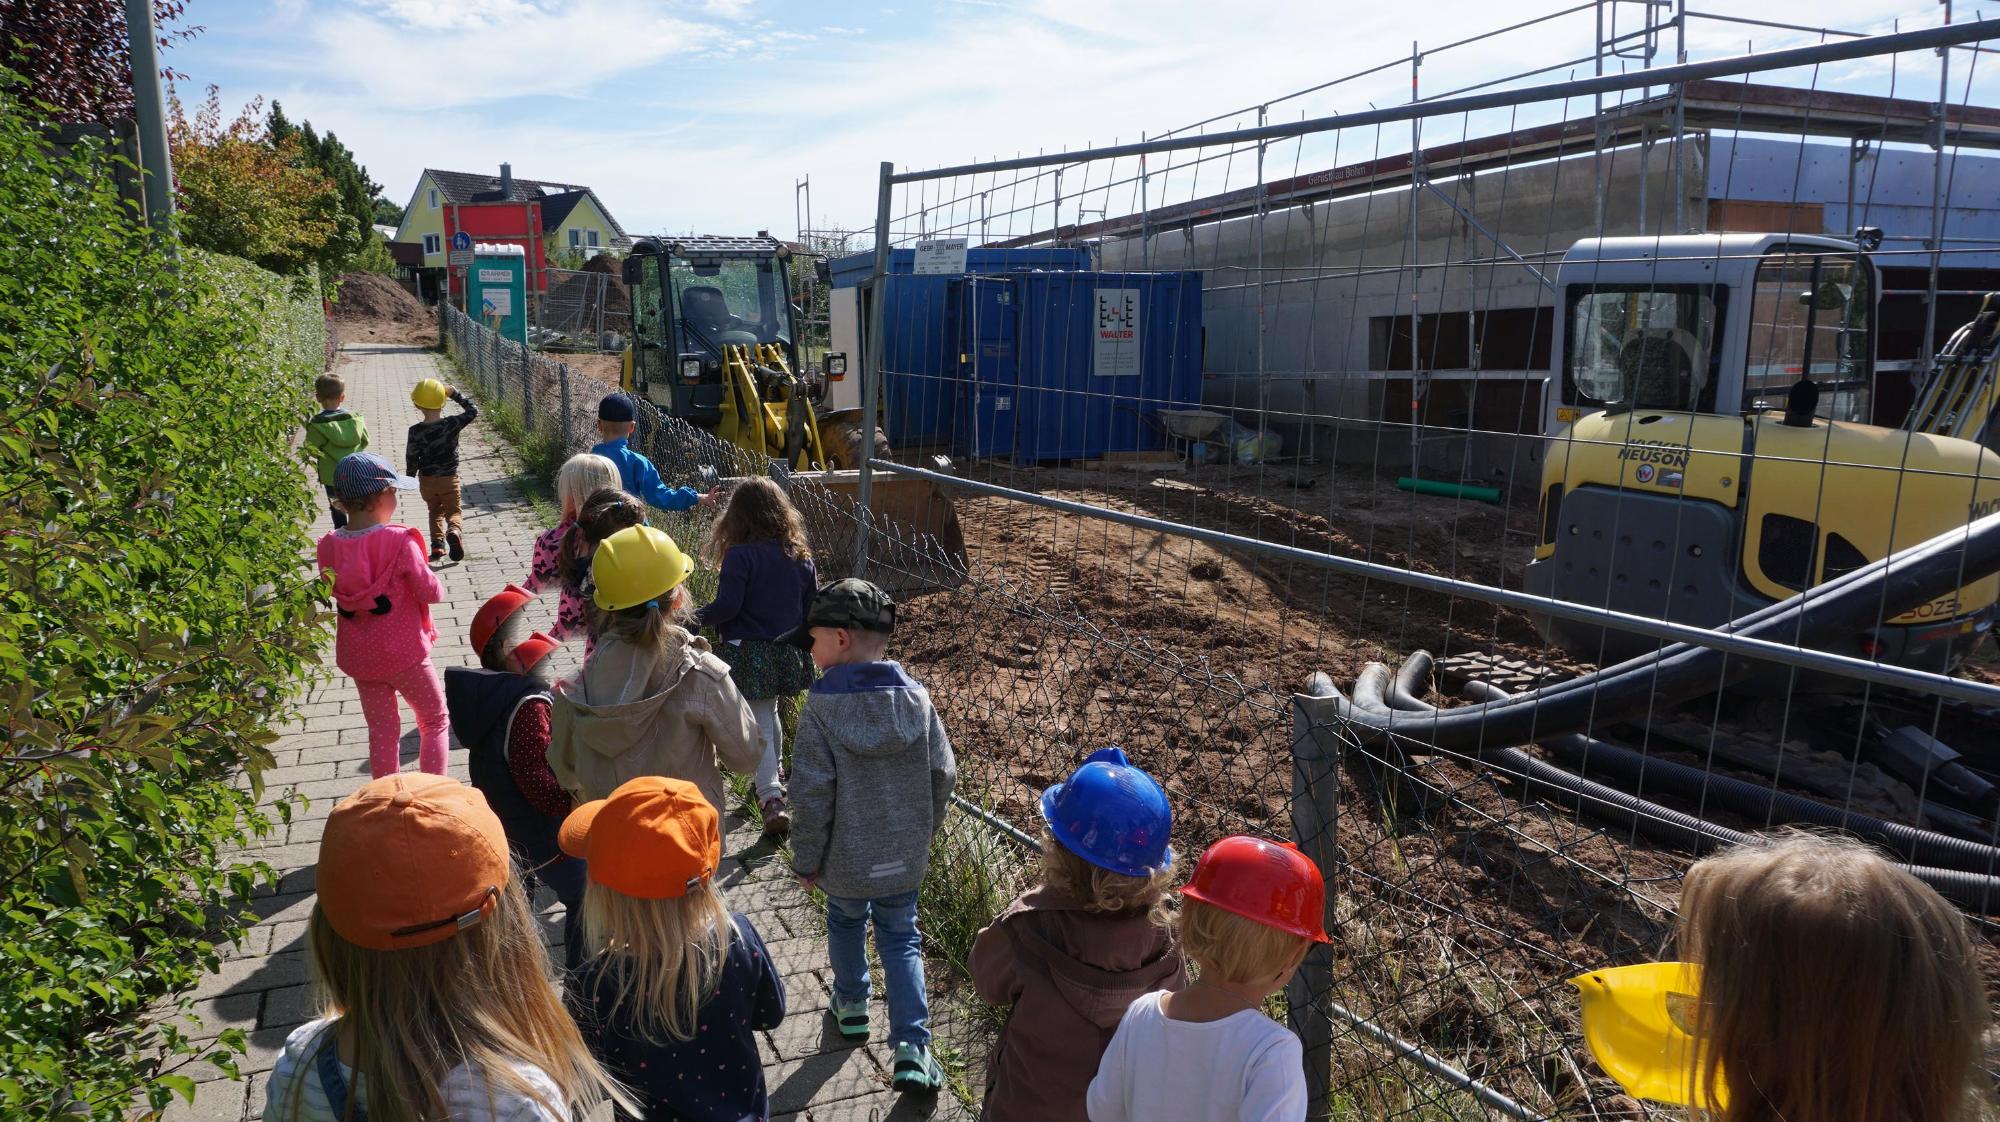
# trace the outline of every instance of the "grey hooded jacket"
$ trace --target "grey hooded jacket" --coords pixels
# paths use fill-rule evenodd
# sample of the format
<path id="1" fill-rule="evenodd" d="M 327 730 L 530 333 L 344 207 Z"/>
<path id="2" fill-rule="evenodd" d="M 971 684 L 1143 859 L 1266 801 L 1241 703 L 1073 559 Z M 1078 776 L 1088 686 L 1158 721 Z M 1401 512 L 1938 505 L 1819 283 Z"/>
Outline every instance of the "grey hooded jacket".
<path id="1" fill-rule="evenodd" d="M 843 664 L 828 669 L 810 691 L 797 728 L 791 790 L 793 867 L 798 874 L 818 876 L 820 888 L 833 897 L 875 899 L 916 891 L 925 876 L 933 836 L 943 820 L 956 777 L 952 748 L 926 690 L 894 661 Z"/>

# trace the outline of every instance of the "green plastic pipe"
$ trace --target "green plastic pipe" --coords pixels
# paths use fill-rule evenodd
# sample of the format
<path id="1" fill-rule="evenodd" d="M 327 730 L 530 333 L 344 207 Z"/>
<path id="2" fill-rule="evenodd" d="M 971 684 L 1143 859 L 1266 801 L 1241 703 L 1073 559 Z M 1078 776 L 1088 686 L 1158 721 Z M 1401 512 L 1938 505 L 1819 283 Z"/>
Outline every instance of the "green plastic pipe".
<path id="1" fill-rule="evenodd" d="M 1444 497 L 1467 498 L 1497 504 L 1501 502 L 1502 491 L 1498 488 L 1463 484 L 1455 484 L 1407 476 L 1397 478 L 1396 484 L 1399 489 L 1416 493 Z"/>

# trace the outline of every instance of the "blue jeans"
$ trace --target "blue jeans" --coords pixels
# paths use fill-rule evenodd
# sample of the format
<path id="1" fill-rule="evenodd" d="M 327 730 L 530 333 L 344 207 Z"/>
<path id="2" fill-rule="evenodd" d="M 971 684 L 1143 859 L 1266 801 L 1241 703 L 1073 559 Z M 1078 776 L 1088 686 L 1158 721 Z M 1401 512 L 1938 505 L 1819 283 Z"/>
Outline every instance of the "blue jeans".
<path id="1" fill-rule="evenodd" d="M 871 991 L 866 951 L 867 923 L 873 915 L 876 947 L 885 974 L 891 1045 L 907 1042 L 926 1048 L 929 1042 L 927 996 L 916 911 L 917 893 L 913 892 L 870 900 L 827 896 L 828 941 L 836 998 L 847 1004 L 866 1002 Z"/>

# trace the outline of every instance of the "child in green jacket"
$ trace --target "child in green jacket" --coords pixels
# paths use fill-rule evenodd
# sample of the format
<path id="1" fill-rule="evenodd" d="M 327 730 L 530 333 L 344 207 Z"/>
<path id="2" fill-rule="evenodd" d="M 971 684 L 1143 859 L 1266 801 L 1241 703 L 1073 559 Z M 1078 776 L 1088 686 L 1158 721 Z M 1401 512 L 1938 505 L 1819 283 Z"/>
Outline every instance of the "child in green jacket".
<path id="1" fill-rule="evenodd" d="M 327 494 L 334 529 L 344 528 L 348 518 L 336 502 L 335 471 L 340 461 L 346 456 L 365 450 L 370 442 L 367 427 L 362 418 L 341 408 L 344 401 L 345 383 L 338 375 L 329 373 L 317 377 L 314 393 L 321 410 L 306 422 L 304 446 L 317 468 L 319 479 Z"/>

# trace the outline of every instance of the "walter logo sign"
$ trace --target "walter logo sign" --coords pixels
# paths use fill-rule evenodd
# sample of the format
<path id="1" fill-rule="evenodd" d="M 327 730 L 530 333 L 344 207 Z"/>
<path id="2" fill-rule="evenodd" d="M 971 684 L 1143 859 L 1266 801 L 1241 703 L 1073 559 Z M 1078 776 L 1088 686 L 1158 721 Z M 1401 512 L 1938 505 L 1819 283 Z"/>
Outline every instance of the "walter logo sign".
<path id="1" fill-rule="evenodd" d="M 1096 289 L 1095 297 L 1094 375 L 1101 377 L 1138 376 L 1141 372 L 1140 291 L 1136 289 Z"/>

